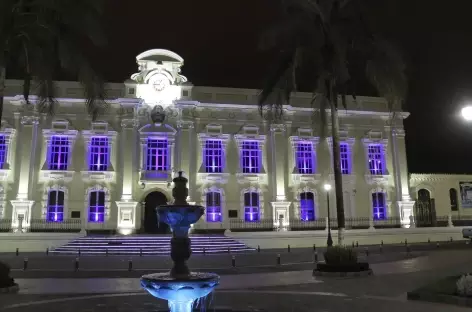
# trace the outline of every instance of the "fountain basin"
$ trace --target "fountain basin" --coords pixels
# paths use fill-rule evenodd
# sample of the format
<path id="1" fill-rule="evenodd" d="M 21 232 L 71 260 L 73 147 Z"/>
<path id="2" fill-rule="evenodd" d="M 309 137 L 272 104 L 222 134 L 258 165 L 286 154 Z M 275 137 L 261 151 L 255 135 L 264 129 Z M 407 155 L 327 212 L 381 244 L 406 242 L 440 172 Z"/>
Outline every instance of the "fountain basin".
<path id="1" fill-rule="evenodd" d="M 213 273 L 199 273 L 193 272 L 184 278 L 176 278 L 171 276 L 170 273 L 158 273 L 141 276 L 141 286 L 153 296 L 160 299 L 167 300 L 172 311 L 191 311 L 195 302 L 199 299 L 208 296 L 219 284 L 220 277 Z M 176 309 L 176 307 L 180 307 L 180 309 Z"/>

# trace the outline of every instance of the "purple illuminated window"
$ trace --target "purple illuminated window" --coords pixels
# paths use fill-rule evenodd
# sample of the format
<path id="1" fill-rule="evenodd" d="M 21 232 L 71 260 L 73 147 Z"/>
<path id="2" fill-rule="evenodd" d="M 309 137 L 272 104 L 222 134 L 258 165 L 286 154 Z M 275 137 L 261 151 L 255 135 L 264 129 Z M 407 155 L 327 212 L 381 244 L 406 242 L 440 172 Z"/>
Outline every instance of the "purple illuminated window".
<path id="1" fill-rule="evenodd" d="M 348 144 L 346 143 L 340 143 L 340 152 L 341 170 L 342 174 L 351 174 L 350 158 Z"/>
<path id="2" fill-rule="evenodd" d="M 7 143 L 6 138 L 4 135 L 0 135 L 0 169 L 4 169 L 7 159 Z"/>
<path id="3" fill-rule="evenodd" d="M 259 194 L 255 192 L 249 192 L 244 194 L 245 219 L 246 222 L 254 222 L 259 221 Z"/>
<path id="4" fill-rule="evenodd" d="M 221 140 L 208 140 L 205 142 L 204 153 L 205 169 L 207 173 L 221 173 L 223 170 L 223 146 Z"/>
<path id="5" fill-rule="evenodd" d="M 243 173 L 260 173 L 260 149 L 258 141 L 244 141 L 241 146 L 242 168 Z"/>
<path id="6" fill-rule="evenodd" d="M 314 153 L 313 144 L 310 142 L 299 142 L 297 145 L 297 149 L 296 154 L 298 173 L 303 174 L 315 174 L 314 161 Z"/>
<path id="7" fill-rule="evenodd" d="M 89 197 L 89 222 L 94 222 L 99 223 L 104 222 L 105 202 L 105 192 L 103 191 L 91 191 Z"/>
<path id="8" fill-rule="evenodd" d="M 315 219 L 315 209 L 314 194 L 311 192 L 305 192 L 300 194 L 300 217 L 302 221 L 314 221 Z"/>
<path id="9" fill-rule="evenodd" d="M 385 161 L 383 150 L 383 146 L 380 144 L 370 144 L 368 147 L 368 153 L 369 169 L 371 174 L 374 175 L 381 175 L 385 174 L 385 166 L 384 159 Z"/>
<path id="10" fill-rule="evenodd" d="M 375 192 L 377 193 L 372 193 L 372 198 L 373 218 L 375 220 L 384 220 L 386 217 L 386 198 L 385 193 L 381 192 Z"/>
<path id="11" fill-rule="evenodd" d="M 108 137 L 92 137 L 90 143 L 89 167 L 89 171 L 106 171 L 108 168 L 109 156 L 109 152 Z"/>
<path id="12" fill-rule="evenodd" d="M 162 139 L 149 138 L 147 142 L 146 168 L 146 170 L 151 171 L 165 171 L 169 170 L 168 140 Z"/>
<path id="13" fill-rule="evenodd" d="M 47 221 L 54 222 L 62 222 L 64 219 L 64 192 L 62 191 L 54 190 L 50 190 L 48 195 L 47 212 Z"/>
<path id="14" fill-rule="evenodd" d="M 68 170 L 69 154 L 69 139 L 64 136 L 53 136 L 50 143 L 49 150 L 49 157 L 48 170 Z"/>
<path id="15" fill-rule="evenodd" d="M 206 195 L 206 210 L 207 222 L 221 222 L 222 220 L 221 209 L 221 194 L 218 192 L 208 192 Z"/>

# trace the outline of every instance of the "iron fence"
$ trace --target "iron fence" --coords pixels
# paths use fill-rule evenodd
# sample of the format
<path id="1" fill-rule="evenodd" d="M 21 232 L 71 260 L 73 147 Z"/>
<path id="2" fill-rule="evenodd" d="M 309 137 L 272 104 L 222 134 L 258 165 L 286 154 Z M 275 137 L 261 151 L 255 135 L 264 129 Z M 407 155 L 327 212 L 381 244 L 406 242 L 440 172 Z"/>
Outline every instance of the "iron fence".
<path id="1" fill-rule="evenodd" d="M 454 226 L 472 226 L 472 216 L 465 216 L 457 215 L 453 215 L 451 219 Z"/>
<path id="2" fill-rule="evenodd" d="M 12 222 L 12 219 L 0 219 L 0 232 L 11 232 L 12 228 L 11 226 Z"/>
<path id="3" fill-rule="evenodd" d="M 324 230 L 326 227 L 326 221 L 323 219 L 319 219 L 317 220 L 312 221 L 296 220 L 290 220 L 289 224 L 290 226 L 290 230 L 295 231 L 316 230 Z"/>
<path id="4" fill-rule="evenodd" d="M 249 231 L 247 232 L 268 231 L 273 231 L 277 229 L 277 228 L 274 224 L 274 220 L 272 219 L 263 219 L 256 221 L 251 221 L 249 222 L 245 220 L 237 219 L 230 219 L 230 229 L 231 231 L 240 232 Z"/>
<path id="5" fill-rule="evenodd" d="M 43 219 L 32 219 L 30 222 L 29 232 L 79 232 L 82 228 L 82 219 L 67 219 L 60 222 L 55 222 Z"/>

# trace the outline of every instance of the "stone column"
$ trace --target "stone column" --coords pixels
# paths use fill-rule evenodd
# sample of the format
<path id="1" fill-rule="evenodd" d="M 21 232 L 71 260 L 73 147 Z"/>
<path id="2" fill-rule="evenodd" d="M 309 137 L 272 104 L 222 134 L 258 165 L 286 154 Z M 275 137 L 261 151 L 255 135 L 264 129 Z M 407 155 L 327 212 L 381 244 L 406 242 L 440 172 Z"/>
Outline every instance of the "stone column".
<path id="1" fill-rule="evenodd" d="M 414 208 L 414 202 L 411 198 L 409 192 L 408 170 L 406 154 L 405 137 L 405 133 L 403 129 L 398 129 L 392 128 L 391 131 L 392 158 L 394 171 L 394 177 L 396 192 L 396 205 L 402 220 L 402 227 L 410 227 L 410 216 L 414 216 L 413 206 Z"/>
<path id="2" fill-rule="evenodd" d="M 196 190 L 197 168 L 197 161 L 198 157 L 191 157 L 190 155 L 189 160 L 188 170 L 187 174 L 189 182 L 189 201 L 197 201 Z M 197 149 L 197 140 L 193 122 L 191 123 L 187 123 L 188 131 L 188 143 L 187 147 L 189 149 L 185 151 L 183 150 L 184 153 L 195 154 L 200 152 Z"/>
<path id="3" fill-rule="evenodd" d="M 181 142 L 182 130 L 181 124 L 179 121 L 177 124 L 177 132 L 175 136 L 174 151 L 174 167 L 176 172 L 182 171 L 182 153 L 183 147 Z"/>
<path id="4" fill-rule="evenodd" d="M 285 125 L 281 124 L 275 124 L 271 126 L 271 143 L 273 144 L 272 149 L 272 153 L 273 167 L 271 168 L 275 177 L 274 187 L 276 188 L 276 201 L 286 201 L 285 178 L 285 168 L 287 152 L 287 140 L 285 135 L 286 131 Z"/>
<path id="5" fill-rule="evenodd" d="M 19 161 L 19 178 L 17 199 L 29 200 L 33 199 L 34 185 L 33 180 L 36 178 L 35 173 L 38 168 L 35 168 L 38 145 L 38 128 L 39 118 L 36 116 L 23 116 L 21 119 L 21 125 L 22 129 L 21 134 L 21 138 L 19 137 L 20 148 L 18 150 L 19 154 L 17 154 L 17 161 Z M 24 224 L 29 224 L 29 219 L 25 216 Z"/>
<path id="6" fill-rule="evenodd" d="M 133 191 L 133 186 L 135 183 L 134 177 L 133 177 L 135 169 L 135 162 L 137 158 L 136 154 L 137 152 L 135 147 L 137 147 L 136 136 L 135 119 L 124 119 L 121 123 L 120 144 L 122 168 L 121 167 L 122 175 L 122 190 L 121 201 L 128 201 L 132 199 Z"/>

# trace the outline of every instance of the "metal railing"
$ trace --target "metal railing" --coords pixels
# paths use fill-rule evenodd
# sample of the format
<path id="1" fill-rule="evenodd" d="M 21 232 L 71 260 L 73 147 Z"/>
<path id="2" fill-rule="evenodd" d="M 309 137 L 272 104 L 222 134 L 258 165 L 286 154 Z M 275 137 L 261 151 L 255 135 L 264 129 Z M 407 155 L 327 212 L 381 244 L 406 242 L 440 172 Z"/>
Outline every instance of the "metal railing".
<path id="1" fill-rule="evenodd" d="M 79 232 L 82 228 L 82 219 L 67 219 L 60 222 L 55 222 L 43 219 L 32 219 L 30 222 L 29 232 Z"/>
<path id="2" fill-rule="evenodd" d="M 274 220 L 272 219 L 262 219 L 257 221 L 253 221 L 249 222 L 244 220 L 238 219 L 230 219 L 230 230 L 235 232 L 240 231 L 256 232 L 259 231 L 273 231 L 277 229 L 277 226 L 274 225 Z"/>
<path id="3" fill-rule="evenodd" d="M 11 223 L 12 225 L 12 219 L 0 219 L 0 232 L 11 232 L 12 230 Z"/>

